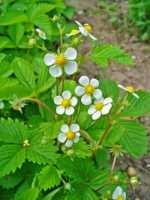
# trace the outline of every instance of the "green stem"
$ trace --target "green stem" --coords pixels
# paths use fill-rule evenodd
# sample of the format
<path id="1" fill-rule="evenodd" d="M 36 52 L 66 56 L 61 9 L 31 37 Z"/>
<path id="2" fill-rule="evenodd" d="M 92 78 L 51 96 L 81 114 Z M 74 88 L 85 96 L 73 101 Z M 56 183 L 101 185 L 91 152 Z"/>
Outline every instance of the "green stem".
<path id="1" fill-rule="evenodd" d="M 80 130 L 80 133 L 83 138 L 90 144 L 94 144 L 94 141 L 90 136 L 85 130 Z"/>
<path id="2" fill-rule="evenodd" d="M 39 107 L 42 107 L 46 109 L 51 113 L 54 115 L 54 113 L 47 104 L 46 104 L 40 100 L 36 98 L 28 97 L 22 98 L 23 101 L 27 101 L 25 100 L 30 101 L 31 101 L 37 104 L 38 104 Z"/>

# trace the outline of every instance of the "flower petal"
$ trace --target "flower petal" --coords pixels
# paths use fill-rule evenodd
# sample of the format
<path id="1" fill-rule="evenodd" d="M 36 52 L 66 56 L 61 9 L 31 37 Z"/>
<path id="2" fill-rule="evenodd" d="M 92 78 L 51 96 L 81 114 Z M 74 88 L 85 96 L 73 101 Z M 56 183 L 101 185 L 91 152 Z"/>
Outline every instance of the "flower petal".
<path id="1" fill-rule="evenodd" d="M 91 115 L 96 112 L 96 109 L 94 105 L 91 105 L 88 110 L 88 114 Z"/>
<path id="2" fill-rule="evenodd" d="M 110 103 L 106 105 L 105 105 L 101 111 L 103 115 L 104 115 L 108 114 L 112 106 L 112 104 Z"/>
<path id="3" fill-rule="evenodd" d="M 75 20 L 75 22 L 77 25 L 82 27 L 83 26 L 79 21 Z"/>
<path id="4" fill-rule="evenodd" d="M 69 49 L 68 47 L 64 54 L 65 56 L 68 60 L 72 60 L 76 59 L 77 55 L 77 50 L 74 48 L 70 47 Z"/>
<path id="5" fill-rule="evenodd" d="M 60 105 L 62 103 L 63 99 L 61 96 L 58 96 L 54 97 L 54 102 L 56 105 Z"/>
<path id="6" fill-rule="evenodd" d="M 81 76 L 79 79 L 79 83 L 84 86 L 88 85 L 89 83 L 89 78 L 86 76 Z"/>
<path id="7" fill-rule="evenodd" d="M 74 132 L 78 132 L 80 129 L 79 125 L 74 123 L 75 124 L 71 124 L 70 129 Z"/>
<path id="8" fill-rule="evenodd" d="M 99 117 L 100 119 L 101 113 L 102 112 L 98 111 L 96 112 L 92 115 L 92 119 L 95 120 L 97 120 Z"/>
<path id="9" fill-rule="evenodd" d="M 65 63 L 64 70 L 67 75 L 71 75 L 77 72 L 78 68 L 77 62 L 73 61 L 69 61 L 66 65 Z"/>
<path id="10" fill-rule="evenodd" d="M 76 97 L 72 97 L 70 102 L 71 102 L 72 107 L 73 106 L 76 106 L 78 102 L 78 99 Z"/>
<path id="11" fill-rule="evenodd" d="M 140 98 L 139 95 L 133 92 L 132 95 L 138 99 Z"/>
<path id="12" fill-rule="evenodd" d="M 65 144 L 65 146 L 69 148 L 70 147 L 73 145 L 73 141 L 71 140 L 67 140 Z"/>
<path id="13" fill-rule="evenodd" d="M 102 97 L 102 91 L 100 89 L 96 89 L 93 95 L 96 99 L 101 99 Z"/>
<path id="14" fill-rule="evenodd" d="M 75 140 L 74 138 L 73 142 L 76 143 L 79 141 L 80 137 L 79 133 L 78 136 L 76 133 Z"/>
<path id="15" fill-rule="evenodd" d="M 78 85 L 75 89 L 75 92 L 77 96 L 82 96 L 84 94 L 85 90 L 83 87 L 79 86 Z"/>
<path id="16" fill-rule="evenodd" d="M 96 41 L 98 39 L 90 33 L 88 33 L 89 37 L 93 40 Z"/>
<path id="17" fill-rule="evenodd" d="M 116 200 L 120 194 L 121 195 L 122 195 L 122 191 L 123 192 L 121 187 L 119 186 L 118 185 L 113 193 L 112 198 L 114 200 Z"/>
<path id="18" fill-rule="evenodd" d="M 105 104 L 112 103 L 112 101 L 113 101 L 111 97 L 107 97 L 109 98 L 105 98 L 103 102 Z"/>
<path id="19" fill-rule="evenodd" d="M 63 92 L 62 95 L 64 99 L 70 99 L 71 97 L 71 92 L 68 90 L 67 90 Z"/>
<path id="20" fill-rule="evenodd" d="M 64 114 L 65 110 L 66 109 L 62 106 L 57 106 L 56 109 L 56 113 L 60 115 Z"/>
<path id="21" fill-rule="evenodd" d="M 74 113 L 74 108 L 71 106 L 67 108 L 66 107 L 65 114 L 70 116 L 71 115 Z"/>
<path id="22" fill-rule="evenodd" d="M 49 72 L 52 76 L 56 78 L 61 76 L 63 72 L 62 73 L 62 69 L 58 66 L 54 65 L 53 66 L 49 68 Z"/>
<path id="23" fill-rule="evenodd" d="M 67 124 L 63 124 L 61 127 L 61 131 L 64 133 L 67 133 L 69 130 L 69 126 Z"/>
<path id="24" fill-rule="evenodd" d="M 64 143 L 66 139 L 66 135 L 64 133 L 60 133 L 57 138 L 59 142 Z"/>
<path id="25" fill-rule="evenodd" d="M 79 30 L 82 35 L 86 37 L 87 35 L 88 37 L 88 33 L 83 26 L 79 26 Z"/>
<path id="26" fill-rule="evenodd" d="M 96 88 L 99 86 L 99 81 L 97 79 L 93 78 L 90 80 L 90 84 Z"/>
<path id="27" fill-rule="evenodd" d="M 44 63 L 48 66 L 53 65 L 55 62 L 55 56 L 56 58 L 55 54 L 53 54 L 47 53 L 44 57 Z"/>
<path id="28" fill-rule="evenodd" d="M 127 91 L 127 88 L 120 84 L 118 84 L 118 87 L 126 91 Z"/>
<path id="29" fill-rule="evenodd" d="M 90 105 L 92 102 L 91 96 L 87 95 L 83 95 L 81 99 L 82 104 L 85 105 Z"/>

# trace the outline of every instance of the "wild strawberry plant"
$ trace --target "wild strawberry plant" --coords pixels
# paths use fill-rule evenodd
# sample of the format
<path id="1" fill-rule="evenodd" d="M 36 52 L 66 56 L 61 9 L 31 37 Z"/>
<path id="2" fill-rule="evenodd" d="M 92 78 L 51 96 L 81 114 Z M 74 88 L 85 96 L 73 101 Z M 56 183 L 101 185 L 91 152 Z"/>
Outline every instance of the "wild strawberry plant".
<path id="1" fill-rule="evenodd" d="M 92 33 L 92 27 L 88 24 L 82 24 L 76 21 L 70 31 L 64 33 L 63 24 L 59 21 L 55 21 L 56 25 L 59 31 L 60 36 L 59 45 L 47 47 L 48 38 L 45 33 L 38 28 L 36 30 L 39 35 L 45 42 L 41 41 L 43 46 L 38 51 L 35 47 L 24 54 L 16 49 L 18 55 L 15 55 L 15 49 L 10 50 L 3 48 L 4 56 L 1 57 L 1 62 L 9 62 L 6 52 L 13 53 L 13 57 L 10 70 L 9 64 L 1 74 L 0 83 L 0 112 L 1 116 L 0 125 L 0 182 L 1 190 L 0 195 L 1 199 L 25 200 L 78 200 L 112 200 L 124 200 L 129 199 L 127 192 L 128 186 L 133 182 L 126 172 L 120 170 L 117 164 L 121 157 L 130 156 L 137 159 L 147 152 L 148 141 L 146 128 L 137 120 L 142 116 L 150 112 L 150 93 L 144 90 L 140 90 L 136 89 L 132 86 L 124 86 L 112 80 L 102 79 L 98 77 L 90 77 L 86 74 L 80 76 L 80 71 L 83 62 L 89 60 L 101 67 L 108 67 L 110 61 L 114 61 L 121 64 L 133 64 L 132 60 L 128 54 L 116 46 L 100 43 Z M 84 56 L 81 49 L 82 44 L 88 40 L 90 43 L 90 49 Z M 135 183 L 136 177 L 132 177 Z"/>

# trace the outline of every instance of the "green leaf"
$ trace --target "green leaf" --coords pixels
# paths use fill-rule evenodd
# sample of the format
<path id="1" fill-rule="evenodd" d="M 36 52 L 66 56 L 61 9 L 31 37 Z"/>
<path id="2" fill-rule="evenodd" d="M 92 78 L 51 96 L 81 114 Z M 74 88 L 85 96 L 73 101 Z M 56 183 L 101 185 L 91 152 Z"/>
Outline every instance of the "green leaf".
<path id="1" fill-rule="evenodd" d="M 112 98 L 115 102 L 118 98 L 119 94 L 119 89 L 116 83 L 117 82 L 115 82 L 111 80 L 102 80 L 100 83 L 100 87 L 103 92 L 103 94 L 105 98 L 108 97 L 112 97 Z"/>
<path id="2" fill-rule="evenodd" d="M 122 111 L 121 115 L 126 116 L 137 117 L 142 116 L 148 113 L 150 113 L 150 93 L 145 91 L 138 91 L 137 94 L 139 95 L 139 99 L 136 98 L 132 95 L 128 95 L 127 102 L 128 102 L 128 106 Z"/>
<path id="3" fill-rule="evenodd" d="M 39 192 L 40 192 L 38 188 L 29 188 L 25 190 L 21 193 L 19 194 L 21 195 L 16 196 L 15 200 L 37 200 L 38 196 L 39 196 Z"/>
<path id="4" fill-rule="evenodd" d="M 64 90 L 68 90 L 73 94 L 75 94 L 75 92 L 74 92 L 77 85 L 75 81 L 71 80 L 65 80 L 64 83 Z"/>
<path id="5" fill-rule="evenodd" d="M 0 124 L 0 142 L 15 144 L 20 144 L 30 135 L 29 131 L 25 125 L 21 122 L 17 120 L 15 120 L 15 121 L 11 119 L 5 120 L 6 119 L 1 119 Z"/>
<path id="6" fill-rule="evenodd" d="M 17 46 L 23 37 L 24 33 L 24 30 L 25 32 L 23 24 L 19 23 L 20 24 L 16 24 L 9 27 L 8 30 L 9 35 L 14 43 L 15 43 Z"/>
<path id="7" fill-rule="evenodd" d="M 82 184 L 75 182 L 74 184 L 73 182 L 72 189 L 68 194 L 65 199 L 68 200 L 83 200 L 83 196 L 84 198 L 84 200 L 97 200 L 99 199 L 95 192 L 85 183 L 86 184 Z"/>
<path id="8" fill-rule="evenodd" d="M 92 156 L 91 155 L 91 153 L 89 145 L 87 144 L 85 144 L 87 143 L 83 140 L 81 138 L 79 142 L 74 144 L 73 146 L 73 150 L 75 155 L 76 156 L 80 158 L 84 158 Z"/>
<path id="9" fill-rule="evenodd" d="M 11 11 L 7 12 L 4 14 L 0 16 L 0 26 L 6 26 L 22 22 L 26 22 L 27 20 L 27 16 L 23 13 L 20 11 L 20 13 L 17 9 L 17 11 Z"/>
<path id="10" fill-rule="evenodd" d="M 60 181 L 60 178 L 57 170 L 56 167 L 48 165 L 48 166 L 43 167 L 43 168 L 39 174 L 38 176 L 38 180 L 39 184 L 38 182 L 40 188 L 46 190 L 54 187 L 58 185 L 59 185 Z"/>
<path id="11" fill-rule="evenodd" d="M 58 135 L 60 131 L 60 128 L 63 123 L 64 123 L 61 119 L 61 121 L 51 121 L 51 123 L 49 122 L 45 122 L 40 124 L 39 129 L 40 132 L 41 130 L 42 134 L 43 132 L 46 137 L 47 135 L 47 138 L 52 139 L 56 138 Z"/>
<path id="12" fill-rule="evenodd" d="M 2 53 L 0 53 L 0 62 L 2 62 L 2 61 L 6 56 L 6 54 Z"/>
<path id="13" fill-rule="evenodd" d="M 148 140 L 147 131 L 145 127 L 141 124 L 135 121 L 126 121 L 122 120 L 118 123 L 124 128 L 124 132 L 119 142 L 130 155 L 136 158 L 137 158 L 143 155 L 147 152 L 148 146 Z"/>
<path id="14" fill-rule="evenodd" d="M 12 78 L 6 78 L 0 77 L 0 99 L 5 99 L 7 100 L 14 99 L 14 97 L 25 97 L 31 95 L 32 91 L 29 89 L 21 85 L 20 84 L 16 79 Z"/>
<path id="15" fill-rule="evenodd" d="M 57 146 L 55 145 L 53 145 L 52 141 L 49 141 L 43 142 L 43 134 L 40 133 L 39 130 L 36 129 L 35 131 L 34 129 L 31 135 L 31 138 L 29 139 L 30 145 L 30 147 L 28 147 L 26 152 L 26 156 L 28 160 L 34 162 L 32 163 L 44 164 L 51 163 L 55 163 L 58 157 L 58 154 L 56 154 L 57 148 Z"/>
<path id="16" fill-rule="evenodd" d="M 0 36 L 0 49 L 7 48 L 14 48 L 15 46 L 9 38 L 5 36 Z"/>
<path id="17" fill-rule="evenodd" d="M 35 87 L 35 78 L 34 74 L 33 67 L 29 62 L 21 58 L 15 58 L 13 61 L 12 65 L 13 65 L 14 72 L 19 81 L 26 87 L 30 89 L 34 89 Z"/>
<path id="18" fill-rule="evenodd" d="M 15 174 L 11 174 L 0 178 L 0 186 L 2 186 L 4 188 L 8 189 L 13 188 L 19 184 L 23 179 L 24 178 L 21 173 L 17 172 Z"/>
<path id="19" fill-rule="evenodd" d="M 37 4 L 33 4 L 29 10 L 28 13 L 29 17 L 31 22 L 37 18 L 41 15 L 42 15 L 54 9 L 55 7 L 56 6 L 51 4 L 45 3 L 41 3 Z"/>
<path id="20" fill-rule="evenodd" d="M 102 45 L 98 45 L 92 50 L 91 57 L 92 61 L 98 65 L 100 65 L 102 67 L 108 67 L 110 61 L 114 61 L 120 64 L 124 64 L 131 65 L 133 64 L 133 60 L 132 60 L 131 56 L 130 56 L 121 49 L 119 47 L 111 45 L 112 44 L 100 44 Z"/>
<path id="21" fill-rule="evenodd" d="M 37 90 L 36 88 L 37 93 L 40 93 L 44 92 L 49 89 L 53 86 L 56 80 L 54 79 L 56 78 L 51 77 L 48 71 L 48 69 L 43 62 L 43 58 L 36 58 L 34 62 L 34 64 L 37 68 L 38 77 L 37 78 Z"/>
<path id="22" fill-rule="evenodd" d="M 22 148 L 21 145 L 15 144 L 5 144 L 1 146 L 0 147 L 0 161 L 1 159 L 0 166 L 0 176 L 4 176 L 10 173 L 11 172 L 16 172 L 14 171 L 18 168 L 22 168 L 21 167 L 25 160 L 25 149 Z"/>

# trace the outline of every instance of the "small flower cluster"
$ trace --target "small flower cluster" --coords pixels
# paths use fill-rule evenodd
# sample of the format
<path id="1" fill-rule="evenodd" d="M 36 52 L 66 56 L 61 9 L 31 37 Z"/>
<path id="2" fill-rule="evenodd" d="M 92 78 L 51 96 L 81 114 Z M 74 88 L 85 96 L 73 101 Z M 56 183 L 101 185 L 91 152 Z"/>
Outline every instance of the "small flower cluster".
<path id="1" fill-rule="evenodd" d="M 99 88 L 99 82 L 98 80 L 94 78 L 90 79 L 86 76 L 81 76 L 79 79 L 79 84 L 75 89 L 75 94 L 79 97 L 81 98 L 81 103 L 86 106 L 89 106 L 88 111 L 88 113 L 94 121 L 101 117 L 101 115 L 105 115 L 108 114 L 112 106 L 112 99 L 111 97 L 105 98 L 103 98 L 102 92 Z M 56 105 L 56 112 L 59 116 L 64 114 L 68 116 L 69 116 L 73 115 L 75 111 L 75 107 L 76 107 L 79 101 L 77 97 L 72 95 L 70 91 L 67 90 L 63 91 L 61 95 L 57 96 L 54 97 L 54 102 Z M 80 128 L 78 124 L 73 124 L 69 125 L 65 124 L 61 127 L 60 133 L 58 136 L 58 140 L 60 143 L 64 143 L 66 147 L 71 147 L 73 143 L 75 143 L 79 141 L 80 134 L 79 129 L 80 131 Z"/>

